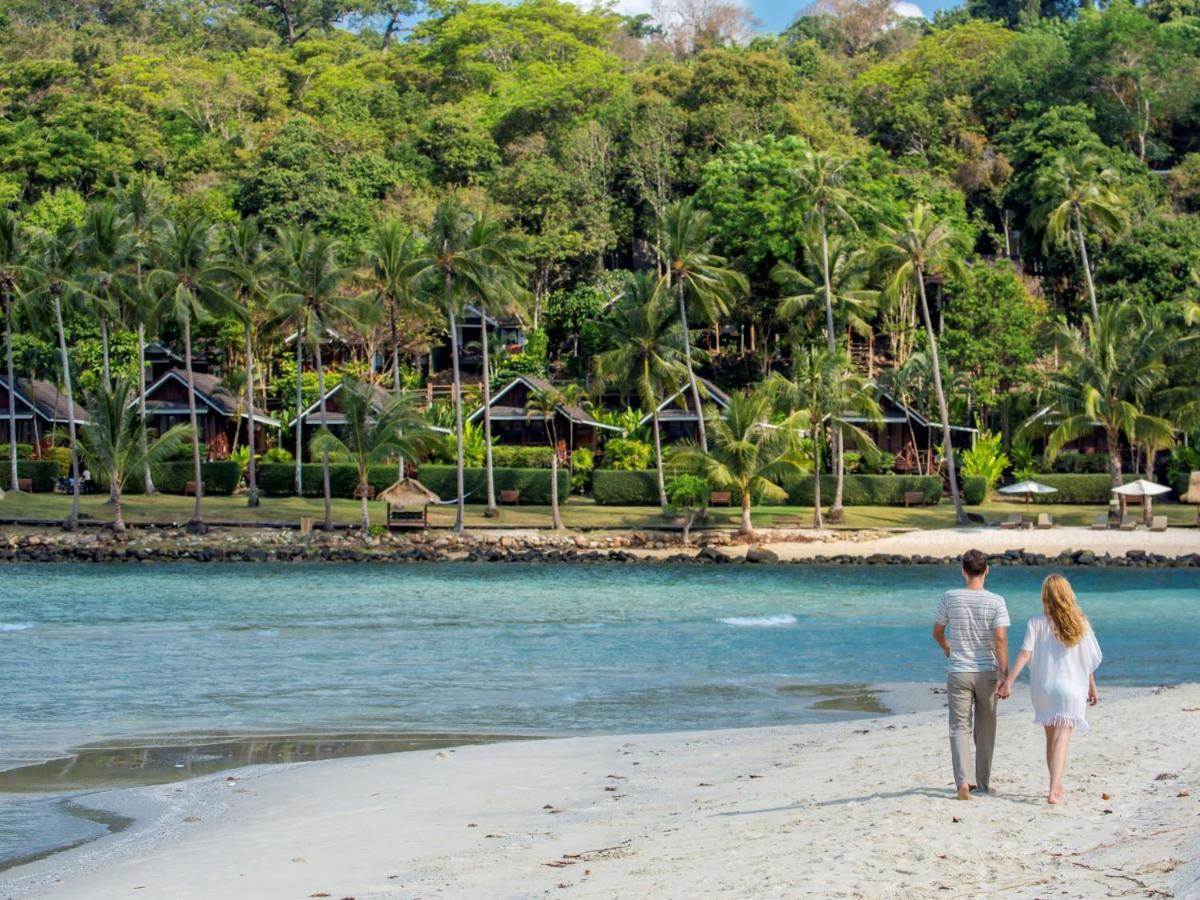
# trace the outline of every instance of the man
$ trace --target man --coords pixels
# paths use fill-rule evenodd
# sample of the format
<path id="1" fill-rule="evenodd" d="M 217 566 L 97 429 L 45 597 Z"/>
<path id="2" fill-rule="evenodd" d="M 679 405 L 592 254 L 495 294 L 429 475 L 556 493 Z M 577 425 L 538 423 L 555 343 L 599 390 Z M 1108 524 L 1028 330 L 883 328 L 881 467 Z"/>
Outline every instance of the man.
<path id="1" fill-rule="evenodd" d="M 996 725 L 996 685 L 1007 676 L 1008 659 L 1006 634 L 1010 621 L 1004 598 L 983 588 L 989 570 L 987 558 L 981 551 L 972 549 L 963 554 L 961 562 L 965 588 L 949 590 L 941 597 L 932 634 L 947 658 L 947 690 L 951 755 L 958 800 L 968 800 L 972 787 L 986 793 L 990 788 L 990 776 Z M 973 739 L 975 756 L 974 785 L 970 781 L 971 743 Z"/>

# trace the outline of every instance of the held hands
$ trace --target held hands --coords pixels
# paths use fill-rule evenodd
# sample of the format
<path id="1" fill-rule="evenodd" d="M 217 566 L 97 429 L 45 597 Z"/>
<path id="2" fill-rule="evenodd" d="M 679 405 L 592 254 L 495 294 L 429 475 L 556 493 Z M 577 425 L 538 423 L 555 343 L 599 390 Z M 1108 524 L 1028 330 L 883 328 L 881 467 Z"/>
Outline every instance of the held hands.
<path id="1" fill-rule="evenodd" d="M 1011 695 L 1012 682 L 1007 679 L 1001 679 L 997 684 L 994 694 L 994 698 L 1002 700 L 1009 699 Z"/>

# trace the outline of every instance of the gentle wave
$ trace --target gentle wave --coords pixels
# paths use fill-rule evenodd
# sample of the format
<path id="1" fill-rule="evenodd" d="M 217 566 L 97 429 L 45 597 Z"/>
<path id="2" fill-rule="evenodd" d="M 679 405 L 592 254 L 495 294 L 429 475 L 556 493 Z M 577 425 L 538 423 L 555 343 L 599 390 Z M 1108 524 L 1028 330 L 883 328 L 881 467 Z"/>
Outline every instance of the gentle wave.
<path id="1" fill-rule="evenodd" d="M 0 632 L 14 632 L 28 630 L 34 627 L 34 623 L 8 623 L 0 622 Z"/>
<path id="2" fill-rule="evenodd" d="M 797 623 L 797 618 L 790 614 L 778 614 L 761 617 L 728 617 L 719 619 L 719 623 L 739 627 L 786 627 Z"/>

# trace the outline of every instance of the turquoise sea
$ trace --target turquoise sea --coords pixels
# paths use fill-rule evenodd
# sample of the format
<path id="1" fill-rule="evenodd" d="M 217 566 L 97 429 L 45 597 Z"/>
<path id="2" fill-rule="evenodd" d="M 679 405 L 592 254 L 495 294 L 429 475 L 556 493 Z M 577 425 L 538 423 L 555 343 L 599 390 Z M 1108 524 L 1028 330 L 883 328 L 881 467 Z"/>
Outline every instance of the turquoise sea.
<path id="1" fill-rule="evenodd" d="M 578 565 L 42 565 L 0 568 L 0 769 L 30 765 L 96 742 L 202 734 L 435 731 L 546 735 L 748 726 L 860 715 L 874 708 L 855 685 L 941 680 L 942 659 L 928 632 L 941 590 L 962 583 L 954 569 L 927 567 L 737 567 Z M 1200 571 L 1073 569 L 1067 571 L 1106 651 L 1100 682 L 1142 685 L 1200 680 Z M 63 797 L 0 795 L 0 864 L 38 849 L 31 805 Z M 1019 644 L 1025 620 L 1040 611 L 1038 585 L 1049 570 L 1017 567 L 995 570 L 988 586 L 1007 597 L 1014 622 L 1012 643 Z M 84 837 L 107 826 L 75 816 L 73 827 Z"/>

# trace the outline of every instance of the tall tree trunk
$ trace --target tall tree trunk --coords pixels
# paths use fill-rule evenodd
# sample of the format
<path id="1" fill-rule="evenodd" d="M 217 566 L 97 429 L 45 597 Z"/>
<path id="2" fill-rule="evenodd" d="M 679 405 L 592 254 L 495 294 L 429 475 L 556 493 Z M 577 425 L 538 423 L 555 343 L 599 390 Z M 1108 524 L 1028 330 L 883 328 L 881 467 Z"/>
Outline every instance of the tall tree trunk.
<path id="1" fill-rule="evenodd" d="M 359 489 L 361 496 L 361 510 L 363 537 L 366 541 L 370 536 L 370 524 L 369 503 L 368 496 L 369 480 L 365 479 L 360 479 Z"/>
<path id="2" fill-rule="evenodd" d="M 1086 242 L 1080 209 L 1077 205 L 1074 210 L 1075 223 L 1081 262 L 1084 271 L 1093 320 L 1099 320 L 1098 304 L 1086 246 Z"/>
<path id="3" fill-rule="evenodd" d="M 660 421 L 656 407 L 652 413 L 654 445 L 656 468 L 657 486 L 661 510 L 665 515 L 668 509 L 668 502 L 665 490 L 665 481 L 661 440 Z"/>
<path id="4" fill-rule="evenodd" d="M 195 393 L 190 325 L 190 315 L 183 320 L 183 335 L 185 354 L 185 364 L 188 388 L 189 422 L 193 432 L 192 449 L 195 486 L 195 502 L 193 516 L 187 527 L 188 532 L 194 534 L 202 534 L 207 532 L 207 526 L 203 523 L 202 512 L 203 484 L 201 460 L 199 446 L 201 436 L 199 432 Z"/>
<path id="5" fill-rule="evenodd" d="M 464 471 L 464 447 L 462 401 L 458 343 L 455 318 L 452 300 L 452 281 L 448 272 L 444 277 L 444 299 L 448 320 L 451 342 L 453 401 L 455 417 L 457 506 L 455 523 L 452 529 L 456 532 L 463 532 L 465 521 Z"/>
<path id="6" fill-rule="evenodd" d="M 245 328 L 246 360 L 246 387 L 248 418 L 247 429 L 248 467 L 247 475 L 248 481 L 248 507 L 258 507 L 260 502 L 256 477 L 256 427 L 255 418 L 252 331 L 248 321 Z"/>
<path id="7" fill-rule="evenodd" d="M 1109 458 L 1108 465 L 1112 488 L 1117 488 L 1123 486 L 1123 466 L 1120 451 L 1120 436 L 1118 430 L 1105 427 L 1105 435 Z"/>
<path id="8" fill-rule="evenodd" d="M 10 468 L 10 490 L 19 492 L 18 463 L 15 402 L 16 388 L 14 370 L 14 360 L 12 344 L 12 332 L 13 328 L 11 298 L 11 292 L 6 288 L 3 296 L 5 319 L 5 330 L 8 400 Z"/>
<path id="9" fill-rule="evenodd" d="M 707 453 L 708 447 L 706 429 L 698 384 L 693 367 L 691 351 L 690 332 L 688 323 L 684 287 L 682 279 L 678 282 L 678 299 L 684 342 L 685 363 L 687 370 L 693 407 L 696 415 L 699 441 L 702 452 Z"/>
<path id="10" fill-rule="evenodd" d="M 123 519 L 123 514 L 119 481 L 119 473 L 113 472 L 110 477 L 111 483 L 114 487 L 112 500 L 113 512 L 112 530 L 118 535 L 123 537 L 126 531 L 126 526 Z"/>
<path id="11" fill-rule="evenodd" d="M 813 441 L 814 513 L 813 526 L 818 529 L 823 527 L 823 522 L 821 510 L 821 486 L 820 482 L 821 474 L 820 441 L 821 437 L 819 421 L 813 427 L 812 437 Z"/>
<path id="12" fill-rule="evenodd" d="M 835 423 L 833 427 L 833 439 L 832 446 L 835 480 L 835 492 L 829 513 L 830 521 L 839 522 L 844 516 L 843 504 L 844 486 L 844 440 L 841 426 Z M 827 341 L 828 350 L 832 354 L 836 352 L 834 326 L 833 302 L 826 223 L 822 214 L 821 227 L 822 259 L 822 273 L 824 289 Z"/>
<path id="13" fill-rule="evenodd" d="M 99 315 L 99 323 L 102 346 L 102 372 L 103 384 L 106 391 L 111 391 L 110 348 L 110 342 L 108 328 L 107 316 Z"/>
<path id="14" fill-rule="evenodd" d="M 941 376 L 937 337 L 934 333 L 926 293 L 922 269 L 917 267 L 917 275 L 922 312 L 929 340 L 931 360 L 933 370 L 934 384 L 938 402 L 943 436 L 943 447 L 947 463 L 949 483 L 957 524 L 963 524 L 967 522 L 957 482 L 957 475 L 952 442 L 947 403 Z"/>
<path id="15" fill-rule="evenodd" d="M 393 389 L 398 397 L 402 391 L 402 386 L 400 368 L 400 359 L 394 302 L 389 304 L 391 339 L 392 347 Z M 398 463 L 397 480 L 403 481 L 405 477 L 405 463 L 403 454 L 398 454 Z"/>
<path id="16" fill-rule="evenodd" d="M 486 516 L 493 517 L 498 514 L 495 491 L 494 478 L 490 400 L 490 367 L 487 321 L 487 314 L 481 302 L 479 308 L 481 325 L 482 377 L 482 393 L 485 448 Z"/>
<path id="17" fill-rule="evenodd" d="M 564 527 L 560 516 L 558 486 L 558 457 L 556 435 L 550 435 L 552 445 L 551 488 L 552 522 L 554 530 L 561 531 Z"/>
<path id="18" fill-rule="evenodd" d="M 748 485 L 744 485 L 741 491 L 741 519 L 739 533 L 752 538 L 754 534 L 751 512 L 751 504 L 752 500 Z"/>
<path id="19" fill-rule="evenodd" d="M 64 523 L 64 530 L 72 531 L 76 528 L 79 516 L 80 494 L 80 475 L 73 396 L 73 388 L 64 328 L 60 293 L 56 291 L 53 295 L 53 304 L 58 335 L 61 361 L 63 371 L 68 417 L 68 424 L 71 454 L 71 465 L 73 489 L 71 511 Z"/>
<path id="20" fill-rule="evenodd" d="M 303 325 L 299 323 L 296 335 L 296 365 L 297 377 L 296 400 L 295 439 L 295 466 L 294 481 L 295 495 L 299 498 L 303 496 L 303 478 L 302 474 L 303 456 L 303 427 L 301 417 L 304 411 L 303 400 L 303 352 L 304 330 Z"/>
<path id="21" fill-rule="evenodd" d="M 138 371 L 139 413 L 141 424 L 139 437 L 141 454 L 145 457 L 148 449 L 146 395 L 146 370 L 145 353 L 146 347 L 144 322 L 139 321 L 137 329 L 138 351 Z M 143 469 L 144 491 L 146 496 L 151 496 L 156 492 L 149 463 L 143 463 Z"/>
<path id="22" fill-rule="evenodd" d="M 329 454 L 328 450 L 322 450 L 322 468 L 324 511 L 323 530 L 330 533 L 333 528 L 331 494 Z M 322 355 L 319 339 L 315 349 L 315 357 L 318 381 L 319 406 L 323 427 L 328 427 L 326 421 L 326 395 L 324 383 Z"/>

